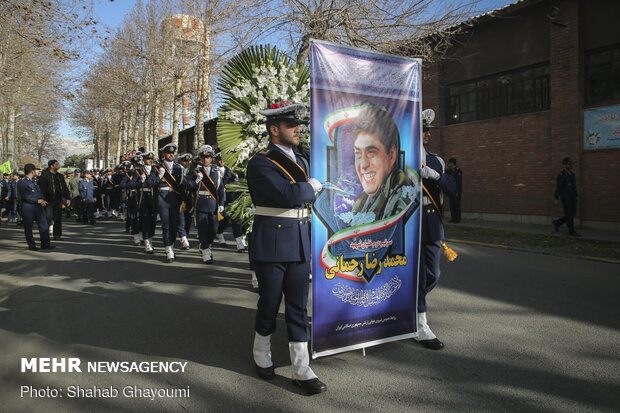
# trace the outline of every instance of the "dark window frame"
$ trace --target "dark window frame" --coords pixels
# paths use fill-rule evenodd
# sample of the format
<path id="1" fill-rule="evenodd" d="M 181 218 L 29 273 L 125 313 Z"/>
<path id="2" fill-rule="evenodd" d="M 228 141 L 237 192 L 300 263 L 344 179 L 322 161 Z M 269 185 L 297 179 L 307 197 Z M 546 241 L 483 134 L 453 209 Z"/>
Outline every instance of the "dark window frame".
<path id="1" fill-rule="evenodd" d="M 550 66 L 548 61 L 544 62 L 457 83 L 446 85 L 445 94 L 445 123 L 448 125 L 495 118 L 510 115 L 542 111 L 550 109 Z"/>
<path id="2" fill-rule="evenodd" d="M 584 84 L 584 106 L 596 106 L 605 104 L 616 103 L 620 100 L 620 43 L 590 50 L 584 52 L 584 69 L 585 73 Z"/>

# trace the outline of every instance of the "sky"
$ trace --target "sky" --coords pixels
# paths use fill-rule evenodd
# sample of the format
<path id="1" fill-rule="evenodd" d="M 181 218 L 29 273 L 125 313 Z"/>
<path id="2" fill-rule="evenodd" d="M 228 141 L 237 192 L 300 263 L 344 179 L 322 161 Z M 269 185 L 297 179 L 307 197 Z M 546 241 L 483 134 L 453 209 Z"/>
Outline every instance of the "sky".
<path id="1" fill-rule="evenodd" d="M 94 0 L 94 12 L 99 22 L 111 29 L 115 29 L 119 26 L 126 14 L 134 7 L 136 0 Z M 493 10 L 499 8 L 516 1 L 517 0 L 482 0 L 480 3 L 480 9 L 487 11 Z M 68 122 L 64 121 L 60 123 L 59 134 L 63 136 L 78 139 L 78 138 Z M 94 54 L 102 52 L 98 46 L 94 45 Z"/>

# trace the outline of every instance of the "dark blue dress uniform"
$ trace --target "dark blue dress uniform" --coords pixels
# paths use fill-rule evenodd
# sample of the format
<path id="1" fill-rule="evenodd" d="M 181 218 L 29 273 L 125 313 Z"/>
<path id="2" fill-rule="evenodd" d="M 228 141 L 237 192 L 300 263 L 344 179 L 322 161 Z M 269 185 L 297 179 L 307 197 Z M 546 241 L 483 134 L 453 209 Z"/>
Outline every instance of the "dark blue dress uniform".
<path id="1" fill-rule="evenodd" d="M 309 182 L 293 182 L 290 176 L 266 156 L 272 151 L 281 151 L 271 142 L 266 150 L 254 156 L 250 161 L 247 168 L 248 187 L 257 212 L 254 218 L 251 241 L 250 255 L 259 283 L 259 298 L 254 330 L 263 337 L 274 333 L 276 326 L 276 319 L 283 292 L 285 297 L 285 318 L 290 342 L 307 342 L 309 338 L 309 327 L 306 307 L 308 298 L 311 248 L 310 243 L 310 226 L 306 217 L 301 213 L 306 207 L 306 203 L 314 202 L 314 190 Z M 301 218 L 291 217 L 265 216 L 260 214 L 260 207 L 291 209 L 299 209 Z M 307 175 L 308 172 L 303 163 L 297 162 Z"/>
<path id="2" fill-rule="evenodd" d="M 84 179 L 79 182 L 78 186 L 83 207 L 83 222 L 93 224 L 95 223 L 94 209 L 95 211 L 95 193 L 96 193 L 94 181 L 93 179 L 88 180 Z"/>
<path id="3" fill-rule="evenodd" d="M 212 164 L 205 168 L 201 166 L 190 172 L 187 178 L 189 187 L 192 191 L 196 191 L 196 204 L 195 209 L 197 230 L 200 241 L 200 249 L 205 249 L 209 248 L 215 238 L 218 227 L 218 207 L 224 205 L 225 199 L 224 185 L 216 166 Z M 202 173 L 203 177 L 200 182 L 196 182 L 198 172 Z M 215 193 L 211 192 L 215 189 Z"/>
<path id="4" fill-rule="evenodd" d="M 28 246 L 32 249 L 37 248 L 32 234 L 33 222 L 37 221 L 42 249 L 50 246 L 50 239 L 49 228 L 46 217 L 45 209 L 42 205 L 38 204 L 38 200 L 43 200 L 44 196 L 37 184 L 28 177 L 25 177 L 18 182 L 17 187 L 22 205 L 22 210 L 24 230 L 25 235 Z"/>
<path id="5" fill-rule="evenodd" d="M 135 235 L 139 234 L 138 205 L 138 190 L 142 185 L 140 177 L 135 170 L 127 170 L 123 172 L 120 183 L 121 190 L 124 190 L 127 198 L 127 221 L 131 235 Z"/>
<path id="6" fill-rule="evenodd" d="M 160 216 L 164 246 L 172 246 L 176 240 L 181 200 L 186 185 L 183 179 L 183 167 L 176 163 L 172 162 L 172 168 L 167 167 L 163 161 L 160 165 L 153 167 L 155 169 L 147 179 L 146 184 L 152 188 L 158 187 L 158 196 L 157 203 Z M 159 178 L 159 172 L 162 168 L 166 169 L 163 178 Z"/>
<path id="7" fill-rule="evenodd" d="M 437 155 L 426 152 L 426 165 L 440 174 L 440 179 L 436 181 L 431 179 L 423 179 L 423 184 L 428 192 L 424 191 L 423 198 L 421 249 L 419 271 L 418 312 L 423 313 L 427 312 L 426 296 L 438 283 L 440 275 L 440 262 L 441 248 L 440 241 L 444 239 L 444 228 L 442 220 L 442 207 L 440 197 L 442 191 L 449 195 L 454 193 L 456 189 L 454 178 L 446 173 L 443 161 Z"/>
<path id="8" fill-rule="evenodd" d="M 143 236 L 143 240 L 148 240 L 154 236 L 156 221 L 156 214 L 154 191 L 147 181 L 149 176 L 156 170 L 152 166 L 149 173 L 146 166 L 142 166 L 137 169 L 137 171 L 140 177 L 138 192 L 139 223 Z M 146 175 L 146 179 L 143 183 L 142 177 Z"/>

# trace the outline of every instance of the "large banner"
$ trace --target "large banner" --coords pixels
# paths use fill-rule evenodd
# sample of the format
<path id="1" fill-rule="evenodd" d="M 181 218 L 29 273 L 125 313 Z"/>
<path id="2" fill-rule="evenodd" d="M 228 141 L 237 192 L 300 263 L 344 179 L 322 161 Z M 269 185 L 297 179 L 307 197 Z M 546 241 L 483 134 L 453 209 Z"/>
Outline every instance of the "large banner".
<path id="1" fill-rule="evenodd" d="M 620 148 L 620 104 L 588 108 L 584 110 L 584 133 L 583 150 L 610 149 L 615 149 Z"/>
<path id="2" fill-rule="evenodd" d="M 312 262 L 312 358 L 412 337 L 416 326 L 417 279 L 420 231 L 420 181 L 418 173 L 421 165 L 421 61 L 313 41 L 310 50 L 311 73 L 311 175 L 320 180 L 324 189 L 315 202 L 312 226 L 313 255 Z"/>

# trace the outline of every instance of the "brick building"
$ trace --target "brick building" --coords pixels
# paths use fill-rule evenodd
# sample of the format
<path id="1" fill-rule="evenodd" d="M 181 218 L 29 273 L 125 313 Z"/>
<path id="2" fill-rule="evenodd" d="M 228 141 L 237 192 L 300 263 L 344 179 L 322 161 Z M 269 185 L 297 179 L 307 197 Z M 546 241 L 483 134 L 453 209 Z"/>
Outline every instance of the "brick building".
<path id="1" fill-rule="evenodd" d="M 586 227 L 620 230 L 620 139 L 608 138 L 606 148 L 584 144 L 584 113 L 589 116 L 595 110 L 620 117 L 620 0 L 521 0 L 497 10 L 475 17 L 464 24 L 465 31 L 441 62 L 424 65 L 423 108 L 434 108 L 441 128 L 434 133 L 430 150 L 439 152 L 445 160 L 454 156 L 464 172 L 462 207 L 464 217 L 532 223 L 550 224 L 553 218 L 562 215 L 562 208 L 553 204 L 555 179 L 560 170 L 562 157 L 569 156 L 573 159 L 579 192 L 577 222 Z"/>

